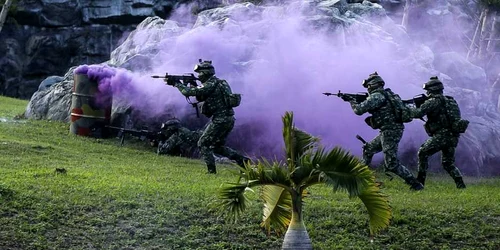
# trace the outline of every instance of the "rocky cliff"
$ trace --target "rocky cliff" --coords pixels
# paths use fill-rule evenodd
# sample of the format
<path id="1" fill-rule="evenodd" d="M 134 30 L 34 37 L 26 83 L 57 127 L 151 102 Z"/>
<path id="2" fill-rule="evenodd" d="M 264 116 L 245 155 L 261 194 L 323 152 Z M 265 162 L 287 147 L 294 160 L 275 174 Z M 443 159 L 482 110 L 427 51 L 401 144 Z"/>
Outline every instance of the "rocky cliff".
<path id="1" fill-rule="evenodd" d="M 39 87 L 40 82 L 50 75 L 63 75 L 69 67 L 84 64 L 100 63 L 109 59 L 110 54 L 127 34 L 135 28 L 138 23 L 151 16 L 167 18 L 174 7 L 186 2 L 193 2 L 191 9 L 195 11 L 216 6 L 221 2 L 215 0 L 181 1 L 173 0 L 18 0 L 13 7 L 0 35 L 0 94 L 20 98 L 29 98 Z"/>

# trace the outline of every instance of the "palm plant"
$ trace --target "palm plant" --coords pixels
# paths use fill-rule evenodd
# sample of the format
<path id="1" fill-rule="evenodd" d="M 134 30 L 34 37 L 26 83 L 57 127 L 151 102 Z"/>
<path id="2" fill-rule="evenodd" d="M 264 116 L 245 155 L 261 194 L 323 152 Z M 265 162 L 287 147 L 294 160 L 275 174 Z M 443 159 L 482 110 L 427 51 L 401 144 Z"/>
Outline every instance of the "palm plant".
<path id="1" fill-rule="evenodd" d="M 261 193 L 261 197 L 264 203 L 262 225 L 269 233 L 272 227 L 276 233 L 280 234 L 287 230 L 285 236 L 282 249 L 312 249 L 312 244 L 303 220 L 302 207 L 307 188 L 316 184 L 325 184 L 333 187 L 333 191 L 343 190 L 347 191 L 350 197 L 360 197 L 368 211 L 370 236 L 387 227 L 391 218 L 392 213 L 387 196 L 381 193 L 372 171 L 355 157 L 338 147 L 328 151 L 318 145 L 319 139 L 295 127 L 293 120 L 293 113 L 287 111 L 282 118 L 283 122 L 283 136 L 285 144 L 286 161 L 271 161 L 260 160 L 254 165 L 249 164 L 242 168 L 237 182 L 224 185 L 219 192 L 222 210 L 236 218 L 243 213 L 247 206 L 248 200 L 245 196 L 245 192 L 259 186 L 263 187 Z"/>

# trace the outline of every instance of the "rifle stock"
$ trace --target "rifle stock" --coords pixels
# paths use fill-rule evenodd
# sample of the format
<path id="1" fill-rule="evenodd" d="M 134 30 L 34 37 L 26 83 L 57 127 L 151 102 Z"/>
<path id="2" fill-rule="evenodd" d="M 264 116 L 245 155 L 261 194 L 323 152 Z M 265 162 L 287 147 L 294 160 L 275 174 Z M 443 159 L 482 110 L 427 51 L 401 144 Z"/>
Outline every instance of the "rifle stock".
<path id="1" fill-rule="evenodd" d="M 411 99 L 407 100 L 403 100 L 403 103 L 406 104 L 412 104 L 416 106 L 418 108 L 429 98 L 424 94 L 420 94 L 415 96 Z"/>

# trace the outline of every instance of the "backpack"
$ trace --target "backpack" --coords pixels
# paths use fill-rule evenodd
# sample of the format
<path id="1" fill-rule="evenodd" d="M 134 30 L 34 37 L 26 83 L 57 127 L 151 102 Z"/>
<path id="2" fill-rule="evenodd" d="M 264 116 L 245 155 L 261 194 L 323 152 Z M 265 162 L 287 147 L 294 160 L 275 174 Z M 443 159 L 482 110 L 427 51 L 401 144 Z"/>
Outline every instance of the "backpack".
<path id="1" fill-rule="evenodd" d="M 411 122 L 413 119 L 410 108 L 405 105 L 399 95 L 394 93 L 391 89 L 387 88 L 384 92 L 382 92 L 389 104 L 392 108 L 394 112 L 396 118 L 396 122 L 405 123 Z"/>
<path id="2" fill-rule="evenodd" d="M 450 96 L 445 96 L 444 100 L 445 102 L 443 106 L 443 108 L 446 110 L 444 111 L 448 125 L 452 132 L 457 134 L 464 133 L 467 129 L 469 124 L 468 120 L 461 119 L 461 113 L 458 104 L 454 98 Z"/>
<path id="3" fill-rule="evenodd" d="M 240 105 L 241 101 L 241 94 L 233 94 L 231 89 L 228 83 L 224 80 L 220 80 L 220 81 L 219 85 L 221 90 L 223 93 L 224 97 L 224 101 L 227 106 L 231 108 L 237 107 Z"/>

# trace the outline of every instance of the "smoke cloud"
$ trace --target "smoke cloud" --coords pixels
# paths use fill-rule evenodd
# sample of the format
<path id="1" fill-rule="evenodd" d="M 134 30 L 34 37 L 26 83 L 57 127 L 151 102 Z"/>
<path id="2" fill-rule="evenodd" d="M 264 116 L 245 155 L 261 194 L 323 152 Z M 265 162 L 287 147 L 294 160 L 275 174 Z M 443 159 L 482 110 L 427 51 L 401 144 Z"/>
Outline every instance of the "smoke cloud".
<path id="1" fill-rule="evenodd" d="M 228 17 L 219 22 L 211 23 L 207 15 L 194 18 L 188 16 L 185 8 L 182 15 L 176 14 L 164 25 L 171 27 L 170 32 L 162 35 L 155 44 L 152 71 L 114 69 L 112 74 L 106 70 L 102 71 L 109 80 L 101 80 L 101 91 L 123 101 L 142 113 L 145 118 L 153 118 L 169 110 L 177 117 L 193 117 L 194 112 L 177 90 L 149 76 L 160 72 L 174 74 L 191 73 L 199 58 L 213 61 L 217 76 L 228 81 L 234 92 L 242 94 L 242 105 L 235 109 L 236 124 L 230 140 L 237 149 L 254 156 L 282 155 L 281 117 L 285 111 L 294 111 L 297 127 L 323 139 L 322 144 L 328 147 L 341 146 L 356 154 L 361 155 L 361 143 L 354 137 L 357 133 L 369 141 L 378 133 L 363 122 L 367 115 L 359 116 L 354 114 L 349 104 L 336 97 L 325 97 L 321 92 L 359 92 L 366 91 L 361 85 L 361 81 L 376 70 L 386 82 L 386 87 L 393 89 L 404 99 L 408 99 L 421 92 L 420 84 L 430 76 L 426 75 L 415 76 L 415 69 L 406 67 L 404 62 L 413 52 L 409 50 L 410 40 L 389 19 L 381 18 L 363 22 L 358 18 L 353 18 L 349 26 L 340 25 L 332 26 L 331 20 L 321 21 L 322 15 L 302 1 L 296 1 L 284 6 L 256 7 L 252 5 L 235 5 L 234 9 L 225 10 Z M 416 121 L 409 125 L 402 144 L 411 147 L 421 144 L 426 137 L 420 123 Z M 135 43 L 139 44 L 149 39 L 152 34 L 145 30 L 135 35 Z M 173 25 L 172 21 L 179 21 L 180 26 Z M 398 44 L 390 39 L 399 38 Z"/>

